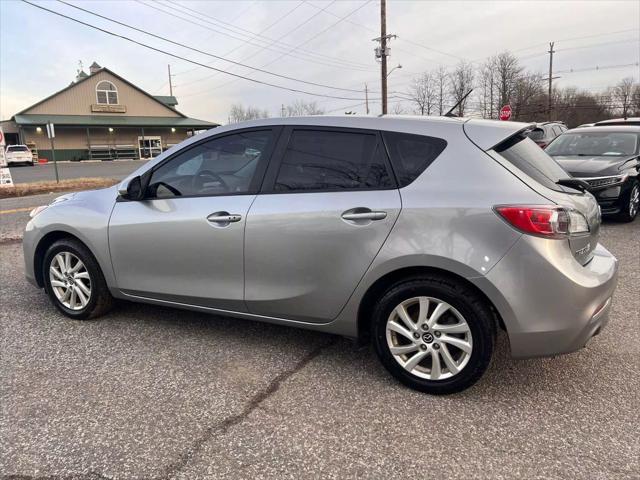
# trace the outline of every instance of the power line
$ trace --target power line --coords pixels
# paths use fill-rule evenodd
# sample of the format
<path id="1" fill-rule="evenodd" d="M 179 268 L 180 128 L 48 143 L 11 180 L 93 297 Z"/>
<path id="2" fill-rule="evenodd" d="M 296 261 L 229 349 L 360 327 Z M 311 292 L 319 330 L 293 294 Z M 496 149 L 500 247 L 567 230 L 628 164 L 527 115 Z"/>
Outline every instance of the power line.
<path id="1" fill-rule="evenodd" d="M 305 21 L 299 24 L 294 28 L 286 33 L 275 40 L 269 45 L 262 46 L 259 50 L 248 56 L 242 58 L 242 61 L 245 61 L 253 57 L 271 45 L 277 42 L 281 39 L 289 35 L 303 26 L 309 22 L 314 18 L 319 15 L 333 4 L 336 0 L 328 4 L 321 10 L 305 20 Z M 213 74 L 187 83 L 187 85 L 196 83 L 210 79 L 216 76 L 218 74 Z M 189 95 L 191 96 L 198 95 L 199 93 L 194 94 Z M 298 58 L 292 55 L 294 58 Z M 263 67 L 268 64 L 264 64 Z"/>
<path id="2" fill-rule="evenodd" d="M 163 13 L 173 18 L 177 18 L 183 21 L 242 42 L 253 46 L 260 47 L 264 46 L 250 39 L 238 37 L 238 33 L 226 27 L 217 25 L 211 21 L 199 17 L 198 20 L 207 24 L 233 32 L 233 34 L 222 32 L 212 28 L 207 25 L 196 22 L 191 18 L 187 18 L 179 15 L 175 12 L 184 13 L 192 17 L 194 15 L 173 8 L 164 4 L 151 5 L 140 0 L 134 0 L 147 7 Z M 305 53 L 301 54 L 290 55 L 300 60 L 332 67 L 337 68 L 347 68 L 366 72 L 365 68 L 352 64 L 347 61 L 330 57 L 326 60 L 319 58 L 307 58 L 299 55 L 305 55 L 309 57 L 313 55 L 321 57 L 325 55 L 310 53 Z M 280 54 L 285 47 L 273 46 L 278 42 L 273 42 L 265 47 L 275 51 Z M 158 5 L 163 7 L 172 9 L 172 11 L 168 11 L 158 7 Z M 264 40 L 256 39 L 256 41 L 265 42 Z"/>
<path id="3" fill-rule="evenodd" d="M 280 78 L 320 87 L 343 91 L 356 92 L 360 93 L 360 90 L 342 88 L 303 80 L 255 67 L 250 66 L 242 63 L 227 59 L 221 56 L 210 53 L 167 38 L 138 28 L 75 5 L 69 3 L 64 0 L 58 0 L 58 2 L 92 15 L 125 27 L 171 44 L 194 51 L 198 53 L 218 59 L 226 62 Z"/>
<path id="4" fill-rule="evenodd" d="M 160 49 L 125 36 L 102 28 L 75 18 L 33 3 L 27 0 L 21 0 L 22 2 L 39 9 L 83 25 L 102 32 L 111 36 L 125 40 L 156 52 L 164 54 L 175 58 L 238 78 L 246 80 L 255 83 L 280 89 L 313 96 L 349 100 L 364 100 L 360 98 L 344 97 L 336 96 L 306 91 L 290 87 L 274 84 L 244 76 L 207 65 L 164 50 Z"/>
<path id="5" fill-rule="evenodd" d="M 333 24 L 317 33 L 312 37 L 290 50 L 289 53 L 302 46 L 308 43 L 327 31 L 334 27 L 355 13 L 368 4 L 374 0 L 366 0 L 365 2 L 355 9 L 351 11 L 343 17 L 339 17 L 338 21 L 334 22 Z M 284 54 L 260 66 L 265 67 L 270 65 L 281 58 L 287 54 Z M 225 83 L 212 87 L 216 89 L 219 89 L 230 84 L 235 81 L 231 80 Z M 363 90 L 354 90 L 361 93 Z M 349 91 L 355 91 L 350 89 L 349 89 Z M 333 4 L 335 0 L 334 1 L 329 5 Z"/>
<path id="6" fill-rule="evenodd" d="M 298 4 L 291 9 L 287 11 L 284 15 L 279 16 L 277 20 L 273 22 L 256 34 L 251 39 L 255 38 L 255 36 L 261 35 L 282 21 L 290 15 L 305 3 L 305 0 L 301 0 Z M 226 52 L 225 52 L 224 56 L 230 55 L 244 46 L 248 42 L 244 40 L 241 44 Z M 176 73 L 176 75 L 181 75 L 192 72 L 199 69 L 195 67 L 184 71 Z M 213 34 L 208 37 L 208 39 L 211 38 Z M 247 60 L 243 58 L 242 61 Z"/>
<path id="7" fill-rule="evenodd" d="M 173 0 L 165 0 L 165 2 L 175 5 L 186 11 L 190 12 L 190 14 L 196 14 L 209 19 L 214 22 L 218 22 L 224 24 L 253 36 L 263 38 L 265 42 L 270 42 L 269 45 L 280 43 L 285 47 L 289 48 L 293 45 L 281 41 L 282 37 L 275 40 L 269 37 L 262 35 L 262 32 L 256 34 L 251 31 L 226 22 L 222 21 L 204 13 L 181 4 Z M 341 63 L 348 65 L 357 65 L 368 68 L 368 65 L 322 54 L 308 50 L 303 50 L 301 51 L 310 56 L 324 57 L 328 60 Z M 332 5 L 335 1 L 327 5 L 325 9 Z M 300 6 L 306 2 L 302 1 L 298 6 Z M 279 22 L 282 18 L 282 17 L 277 21 L 274 24 Z"/>

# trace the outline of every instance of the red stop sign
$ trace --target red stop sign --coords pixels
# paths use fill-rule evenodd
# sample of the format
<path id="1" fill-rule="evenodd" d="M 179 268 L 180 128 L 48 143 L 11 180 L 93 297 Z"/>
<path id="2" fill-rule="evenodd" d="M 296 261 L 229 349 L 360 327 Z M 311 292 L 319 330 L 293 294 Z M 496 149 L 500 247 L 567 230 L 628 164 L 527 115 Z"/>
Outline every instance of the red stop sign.
<path id="1" fill-rule="evenodd" d="M 510 105 L 506 105 L 501 108 L 499 115 L 500 120 L 506 121 L 510 119 L 512 112 L 511 106 Z"/>

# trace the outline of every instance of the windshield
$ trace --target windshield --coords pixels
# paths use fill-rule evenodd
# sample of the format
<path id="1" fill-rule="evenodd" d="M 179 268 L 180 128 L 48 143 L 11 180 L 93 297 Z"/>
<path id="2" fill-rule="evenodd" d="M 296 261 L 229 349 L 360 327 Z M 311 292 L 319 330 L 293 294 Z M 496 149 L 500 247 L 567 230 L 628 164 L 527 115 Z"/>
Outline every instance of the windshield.
<path id="1" fill-rule="evenodd" d="M 573 133 L 566 133 L 559 137 L 545 149 L 549 155 L 556 156 L 625 156 L 632 155 L 637 152 L 638 137 L 637 133 L 619 132 L 577 132 Z"/>
<path id="2" fill-rule="evenodd" d="M 7 152 L 29 152 L 29 149 L 25 146 L 11 146 L 7 147 Z"/>
<path id="3" fill-rule="evenodd" d="M 542 140 L 544 137 L 544 132 L 541 128 L 536 128 L 526 133 L 527 136 L 533 140 Z"/>

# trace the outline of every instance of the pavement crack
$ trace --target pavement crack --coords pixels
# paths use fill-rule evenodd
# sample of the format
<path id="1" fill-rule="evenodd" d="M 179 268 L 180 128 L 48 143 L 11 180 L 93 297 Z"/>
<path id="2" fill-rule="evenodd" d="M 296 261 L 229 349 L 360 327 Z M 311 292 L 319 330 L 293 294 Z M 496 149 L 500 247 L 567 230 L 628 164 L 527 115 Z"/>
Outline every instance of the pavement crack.
<path id="1" fill-rule="evenodd" d="M 180 455 L 176 461 L 168 465 L 160 476 L 154 480 L 166 480 L 174 476 L 187 466 L 190 461 L 195 455 L 199 453 L 207 442 L 212 439 L 215 434 L 220 433 L 224 434 L 232 427 L 242 422 L 254 411 L 260 407 L 262 403 L 279 390 L 280 386 L 287 380 L 300 371 L 326 349 L 334 345 L 338 342 L 338 336 L 311 351 L 291 369 L 284 371 L 279 374 L 262 390 L 252 397 L 245 407 L 241 412 L 213 425 L 205 430 L 203 434 L 186 450 Z"/>
<path id="2" fill-rule="evenodd" d="M 13 244 L 19 243 L 22 241 L 22 237 L 2 237 L 4 238 L 0 238 L 0 245 Z"/>
<path id="3" fill-rule="evenodd" d="M 112 480 L 112 478 L 93 471 L 89 472 L 80 474 L 56 475 L 30 475 L 16 474 L 0 476 L 0 480 Z"/>

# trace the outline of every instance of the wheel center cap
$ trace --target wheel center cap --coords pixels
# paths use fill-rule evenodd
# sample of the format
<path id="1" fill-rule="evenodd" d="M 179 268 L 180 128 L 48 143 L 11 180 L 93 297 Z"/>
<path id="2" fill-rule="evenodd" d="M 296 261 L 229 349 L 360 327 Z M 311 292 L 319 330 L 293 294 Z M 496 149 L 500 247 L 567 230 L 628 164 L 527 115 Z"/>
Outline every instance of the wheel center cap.
<path id="1" fill-rule="evenodd" d="M 432 334 L 430 333 L 424 333 L 422 336 L 422 340 L 427 343 L 429 343 L 433 342 L 434 338 Z"/>

